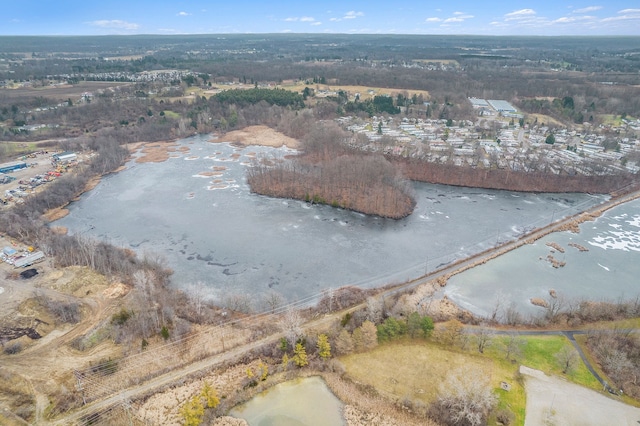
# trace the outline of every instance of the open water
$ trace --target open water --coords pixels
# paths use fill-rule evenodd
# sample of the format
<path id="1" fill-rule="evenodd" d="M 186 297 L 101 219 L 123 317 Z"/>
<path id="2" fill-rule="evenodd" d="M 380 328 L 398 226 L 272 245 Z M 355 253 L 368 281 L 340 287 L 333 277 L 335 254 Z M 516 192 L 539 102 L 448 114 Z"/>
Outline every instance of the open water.
<path id="1" fill-rule="evenodd" d="M 312 297 L 327 289 L 350 285 L 369 287 L 404 281 L 517 236 L 523 232 L 605 201 L 605 196 L 582 194 L 529 194 L 414 183 L 417 205 L 413 215 L 401 220 L 382 219 L 339 209 L 292 200 L 278 199 L 251 194 L 243 176 L 253 157 L 260 154 L 278 156 L 290 154 L 290 150 L 259 147 L 236 148 L 228 143 L 208 143 L 209 135 L 199 135 L 178 142 L 189 151 L 176 153 L 168 161 L 160 163 L 128 163 L 125 171 L 105 177 L 97 187 L 70 205 L 70 214 L 54 224 L 68 227 L 70 232 L 90 235 L 139 252 L 160 254 L 175 272 L 172 279 L 173 285 L 188 291 L 197 286 L 206 289 L 208 297 L 218 301 L 229 295 L 241 294 L 256 298 L 274 290 L 290 300 Z M 455 283 L 450 294 L 457 299 L 481 310 L 485 305 L 467 302 L 472 299 L 491 299 L 500 282 L 509 283 L 511 289 L 522 284 L 519 276 L 530 272 L 518 271 L 516 280 L 512 272 L 502 273 L 488 286 L 480 285 L 472 277 Z M 534 254 L 521 263 L 545 267 Z M 542 291 L 553 285 L 544 281 L 535 287 Z M 568 266 L 563 271 L 568 278 L 572 262 L 567 259 Z M 602 234 L 601 244 L 607 243 L 607 235 Z M 602 261 L 603 266 L 612 267 L 610 262 Z M 537 295 L 523 290 L 527 297 Z M 530 285 L 535 285 L 535 272 Z"/>
<path id="2" fill-rule="evenodd" d="M 246 403 L 236 407 L 230 412 L 231 416 L 244 419 L 252 426 L 323 426 L 327 425 L 338 426 L 346 424 L 341 414 L 343 404 L 334 396 L 321 378 L 317 377 L 310 377 L 281 383 L 256 396 Z"/>

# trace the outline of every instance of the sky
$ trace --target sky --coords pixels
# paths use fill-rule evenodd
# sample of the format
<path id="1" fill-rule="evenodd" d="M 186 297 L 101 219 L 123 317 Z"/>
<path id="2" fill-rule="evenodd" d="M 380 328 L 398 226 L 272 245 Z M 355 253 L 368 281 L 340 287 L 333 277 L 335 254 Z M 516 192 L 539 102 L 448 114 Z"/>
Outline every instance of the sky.
<path id="1" fill-rule="evenodd" d="M 278 1 L 258 0 L 223 1 L 209 0 L 57 0 L 3 1 L 0 16 L 0 35 L 100 35 L 254 33 L 337 33 L 370 34 L 461 34 L 484 35 L 640 35 L 640 0 L 605 0 L 592 1 L 536 0 L 521 1 L 463 0 L 348 1 L 326 0 L 310 2 L 289 0 Z"/>

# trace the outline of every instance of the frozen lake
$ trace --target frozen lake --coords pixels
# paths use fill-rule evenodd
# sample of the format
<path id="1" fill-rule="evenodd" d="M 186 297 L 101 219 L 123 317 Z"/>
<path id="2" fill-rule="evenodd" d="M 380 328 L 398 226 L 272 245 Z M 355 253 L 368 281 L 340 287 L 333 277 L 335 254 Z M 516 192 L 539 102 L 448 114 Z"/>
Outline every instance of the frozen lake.
<path id="1" fill-rule="evenodd" d="M 615 301 L 619 299 L 634 298 L 640 294 L 640 199 L 613 208 L 593 222 L 584 222 L 580 227 L 580 233 L 561 232 L 548 235 L 531 245 L 527 245 L 451 278 L 444 291 L 447 296 L 462 306 L 480 315 L 489 315 L 495 305 L 496 297 L 503 298 L 503 304 L 513 303 L 521 311 L 527 313 L 541 312 L 541 308 L 535 307 L 528 302 L 531 297 L 549 299 L 549 290 L 554 289 L 558 295 L 569 300 L 578 300 L 582 299 Z M 546 259 L 550 253 L 557 260 L 567 263 L 564 267 L 555 268 Z M 565 252 L 561 253 L 546 244 L 556 242 Z M 578 250 L 575 245 L 586 248 L 587 252 Z"/>
<path id="2" fill-rule="evenodd" d="M 199 282 L 206 288 L 210 297 L 217 300 L 232 294 L 259 295 L 271 290 L 279 292 L 289 300 L 311 297 L 326 289 L 350 285 L 373 287 L 417 277 L 435 268 L 494 246 L 498 242 L 514 238 L 521 233 L 604 201 L 607 197 L 582 194 L 528 194 L 414 183 L 417 205 L 412 216 L 398 221 L 366 216 L 353 212 L 291 200 L 277 199 L 251 194 L 244 178 L 246 168 L 255 154 L 286 155 L 290 150 L 261 147 L 238 148 L 225 143 L 208 143 L 209 135 L 200 135 L 178 142 L 189 150 L 175 153 L 168 161 L 161 163 L 128 163 L 126 170 L 106 177 L 96 188 L 69 206 L 70 214 L 54 224 L 68 227 L 70 232 L 91 235 L 137 251 L 162 254 L 174 272 L 173 285 L 188 290 Z M 462 302 L 467 297 L 454 284 L 455 294 Z M 480 289 L 472 279 L 466 279 L 463 286 Z M 516 286 L 511 276 L 503 276 L 502 280 Z M 477 297 L 489 297 L 484 290 L 477 290 Z M 538 286 L 544 290 L 551 286 L 545 281 Z"/>

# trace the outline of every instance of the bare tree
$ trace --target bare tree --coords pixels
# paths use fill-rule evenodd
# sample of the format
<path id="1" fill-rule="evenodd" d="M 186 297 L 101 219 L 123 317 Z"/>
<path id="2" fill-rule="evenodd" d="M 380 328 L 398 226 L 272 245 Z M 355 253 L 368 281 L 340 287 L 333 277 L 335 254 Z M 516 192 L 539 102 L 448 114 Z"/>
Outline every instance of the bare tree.
<path id="1" fill-rule="evenodd" d="M 509 333 L 506 341 L 504 344 L 505 358 L 509 360 L 515 360 L 519 359 L 522 355 L 522 348 L 527 342 L 514 333 Z"/>
<path id="2" fill-rule="evenodd" d="M 283 302 L 283 298 L 281 294 L 274 291 L 270 291 L 264 295 L 264 305 L 272 314 L 281 306 Z"/>
<path id="3" fill-rule="evenodd" d="M 485 423 L 490 411 L 496 404 L 497 398 L 493 392 L 488 376 L 480 370 L 471 370 L 464 367 L 450 373 L 440 386 L 438 399 L 430 409 L 430 415 L 437 420 L 449 425 L 462 425 L 477 426 Z"/>
<path id="4" fill-rule="evenodd" d="M 489 320 L 492 322 L 500 322 L 502 321 L 505 308 L 508 304 L 508 297 L 505 293 L 500 290 L 496 292 L 495 298 L 494 307 L 490 316 Z"/>
<path id="5" fill-rule="evenodd" d="M 495 333 L 490 329 L 483 325 L 483 326 L 478 329 L 474 335 L 474 341 L 477 347 L 479 353 L 484 353 L 484 350 L 492 344 Z"/>
<path id="6" fill-rule="evenodd" d="M 545 314 L 545 318 L 552 322 L 557 319 L 562 312 L 566 305 L 566 300 L 563 295 L 558 294 L 554 297 L 549 297 L 547 300 L 547 310 Z"/>
<path id="7" fill-rule="evenodd" d="M 522 323 L 523 319 L 521 313 L 517 309 L 514 302 L 511 302 L 507 307 L 505 311 L 505 316 L 504 320 L 507 324 L 512 326 L 517 325 Z"/>
<path id="8" fill-rule="evenodd" d="M 225 297 L 224 301 L 224 305 L 229 309 L 234 311 L 243 313 L 248 314 L 252 312 L 252 301 L 250 296 L 246 294 L 232 294 Z"/>
<path id="9" fill-rule="evenodd" d="M 195 310 L 196 315 L 198 320 L 201 320 L 202 314 L 202 310 L 205 297 L 205 287 L 204 282 L 198 281 L 192 288 L 189 294 L 192 304 Z"/>
<path id="10" fill-rule="evenodd" d="M 282 316 L 279 322 L 280 328 L 285 336 L 287 341 L 291 347 L 295 347 L 297 341 L 303 334 L 302 327 L 302 319 L 298 311 L 290 307 Z"/>
<path id="11" fill-rule="evenodd" d="M 603 361 L 603 367 L 615 381 L 630 381 L 635 385 L 637 381 L 637 370 L 629 359 L 628 354 L 623 351 L 614 348 Z"/>
<path id="12" fill-rule="evenodd" d="M 361 330 L 362 334 L 362 348 L 366 350 L 370 350 L 377 346 L 378 343 L 377 338 L 377 330 L 374 324 L 370 321 L 365 321 L 359 329 Z"/>
<path id="13" fill-rule="evenodd" d="M 367 314 L 367 319 L 375 324 L 381 322 L 383 318 L 384 312 L 384 300 L 380 297 L 368 297 L 366 303 L 367 301 L 367 306 L 366 310 Z"/>
<path id="14" fill-rule="evenodd" d="M 464 348 L 466 345 L 468 338 L 463 331 L 463 324 L 459 321 L 454 319 L 440 325 L 435 331 L 434 337 L 445 346 L 450 346 L 459 345 Z"/>
<path id="15" fill-rule="evenodd" d="M 340 333 L 336 338 L 334 344 L 335 349 L 338 354 L 343 355 L 353 352 L 354 348 L 354 342 L 352 337 L 348 330 L 343 329 Z"/>
<path id="16" fill-rule="evenodd" d="M 555 356 L 560 365 L 563 374 L 568 374 L 576 368 L 579 356 L 576 350 L 568 346 L 564 346 Z"/>

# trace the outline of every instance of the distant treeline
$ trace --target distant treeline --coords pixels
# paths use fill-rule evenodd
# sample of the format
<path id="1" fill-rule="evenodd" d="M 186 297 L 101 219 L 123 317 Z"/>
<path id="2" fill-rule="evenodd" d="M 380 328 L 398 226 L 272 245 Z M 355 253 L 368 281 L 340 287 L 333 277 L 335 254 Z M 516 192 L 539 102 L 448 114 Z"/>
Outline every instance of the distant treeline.
<path id="1" fill-rule="evenodd" d="M 304 107 L 304 101 L 302 96 L 298 93 L 282 89 L 272 89 L 254 88 L 252 89 L 235 89 L 223 91 L 214 95 L 214 98 L 221 103 L 234 104 L 241 106 L 255 104 L 264 101 L 270 105 L 287 106 L 298 108 Z"/>
<path id="2" fill-rule="evenodd" d="M 340 128 L 332 127 L 316 127 L 303 141 L 304 155 L 275 163 L 271 160 L 261 159 L 249 169 L 247 179 L 252 192 L 270 196 L 304 200 L 309 202 L 326 204 L 376 216 L 397 219 L 405 217 L 411 214 L 416 204 L 409 185 L 394 166 L 382 156 L 348 150 L 343 143 L 348 136 Z"/>
<path id="3" fill-rule="evenodd" d="M 387 113 L 388 114 L 396 114 L 400 113 L 400 108 L 394 105 L 394 99 L 389 96 L 376 96 L 372 99 L 368 99 L 361 102 L 357 101 L 350 101 L 346 103 L 344 107 L 345 111 L 349 113 L 360 112 L 366 112 L 370 116 L 377 114 Z"/>
<path id="4" fill-rule="evenodd" d="M 394 156 L 389 156 L 388 159 L 399 167 L 408 179 L 424 182 L 449 185 L 526 192 L 548 192 L 613 193 L 630 185 L 640 185 L 637 175 L 628 173 L 616 175 L 599 175 L 595 176 L 554 174 L 550 172 L 519 172 L 508 169 L 492 169 L 465 167 L 448 164 L 440 164 Z"/>

